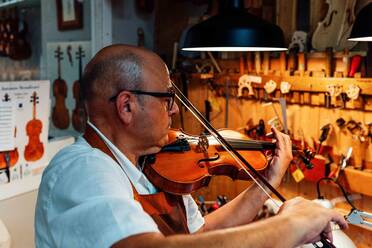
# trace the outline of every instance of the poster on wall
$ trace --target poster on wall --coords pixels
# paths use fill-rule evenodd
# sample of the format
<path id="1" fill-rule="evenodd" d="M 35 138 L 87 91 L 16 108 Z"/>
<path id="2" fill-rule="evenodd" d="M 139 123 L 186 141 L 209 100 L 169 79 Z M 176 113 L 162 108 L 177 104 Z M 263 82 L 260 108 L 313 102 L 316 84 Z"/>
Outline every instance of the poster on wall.
<path id="1" fill-rule="evenodd" d="M 47 75 L 50 80 L 51 78 L 51 107 L 50 136 L 53 137 L 68 136 L 66 135 L 77 137 L 84 131 L 86 120 L 86 113 L 83 106 L 82 101 L 80 101 L 79 86 L 79 80 L 85 66 L 89 61 L 91 57 L 91 43 L 88 41 L 75 41 L 73 42 L 53 42 L 47 43 Z"/>
<path id="2" fill-rule="evenodd" d="M 36 176 L 40 176 L 48 161 L 47 150 L 49 123 L 50 97 L 49 98 L 50 86 L 50 81 L 14 81 L 10 82 L 0 82 L 0 121 L 1 125 L 0 134 L 2 141 L 0 145 L 0 186 L 8 184 L 16 184 L 21 181 Z"/>

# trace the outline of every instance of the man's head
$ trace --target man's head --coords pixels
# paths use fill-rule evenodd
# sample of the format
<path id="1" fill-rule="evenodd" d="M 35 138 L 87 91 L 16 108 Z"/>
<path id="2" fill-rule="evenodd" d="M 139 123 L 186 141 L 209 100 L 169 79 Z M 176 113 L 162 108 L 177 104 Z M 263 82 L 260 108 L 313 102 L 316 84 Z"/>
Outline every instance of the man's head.
<path id="1" fill-rule="evenodd" d="M 171 122 L 171 116 L 178 112 L 178 106 L 175 104 L 169 109 L 172 100 L 169 93 L 171 85 L 167 68 L 163 61 L 155 54 L 149 51 L 136 47 L 124 45 L 113 45 L 100 50 L 88 64 L 85 69 L 82 81 L 82 96 L 86 103 L 89 117 L 92 122 L 107 135 L 111 135 L 113 139 L 118 138 L 125 138 L 130 145 L 130 149 L 142 150 L 146 153 L 151 152 L 157 152 L 161 147 L 167 143 L 167 135 Z"/>

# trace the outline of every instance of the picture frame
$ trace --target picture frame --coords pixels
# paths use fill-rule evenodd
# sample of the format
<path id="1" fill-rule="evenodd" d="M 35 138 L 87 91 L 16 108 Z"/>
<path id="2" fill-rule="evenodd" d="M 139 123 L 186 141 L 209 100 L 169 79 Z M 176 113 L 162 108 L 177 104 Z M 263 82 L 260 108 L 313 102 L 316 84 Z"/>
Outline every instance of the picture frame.
<path id="1" fill-rule="evenodd" d="M 81 29 L 83 27 L 82 4 L 80 1 L 76 0 L 56 0 L 57 17 L 58 19 L 57 23 L 58 29 L 62 31 L 67 30 Z"/>

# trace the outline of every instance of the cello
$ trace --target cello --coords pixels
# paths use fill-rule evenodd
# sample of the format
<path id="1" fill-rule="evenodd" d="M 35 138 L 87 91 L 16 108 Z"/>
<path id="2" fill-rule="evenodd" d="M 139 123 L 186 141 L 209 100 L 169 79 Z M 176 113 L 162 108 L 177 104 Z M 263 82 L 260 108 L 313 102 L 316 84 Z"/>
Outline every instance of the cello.
<path id="1" fill-rule="evenodd" d="M 79 79 L 74 82 L 73 87 L 73 96 L 75 100 L 75 107 L 73 111 L 72 118 L 72 124 L 76 131 L 80 132 L 84 132 L 84 131 L 86 127 L 87 118 L 87 114 L 85 109 L 84 104 L 82 101 L 80 92 L 80 88 L 82 76 L 82 60 L 85 56 L 85 52 L 83 50 L 81 46 L 79 46 L 78 50 L 76 53 L 77 58 L 79 62 Z"/>
<path id="2" fill-rule="evenodd" d="M 33 107 L 32 120 L 29 121 L 26 125 L 26 133 L 29 138 L 28 144 L 27 144 L 25 148 L 24 155 L 26 161 L 37 161 L 43 156 L 44 152 L 44 148 L 43 144 L 40 140 L 40 135 L 42 131 L 42 127 L 43 127 L 42 123 L 40 120 L 36 118 L 36 105 L 38 102 L 38 97 L 36 92 L 33 92 L 30 102 L 33 103 Z"/>
<path id="3" fill-rule="evenodd" d="M 58 73 L 58 77 L 54 80 L 53 85 L 53 94 L 55 98 L 55 106 L 53 107 L 52 120 L 54 126 L 60 129 L 67 129 L 69 125 L 69 115 L 68 110 L 65 104 L 65 99 L 67 96 L 67 85 L 65 81 L 61 77 L 61 68 L 62 52 L 60 46 L 58 46 L 56 51 L 55 52 L 55 56 L 57 60 Z"/>

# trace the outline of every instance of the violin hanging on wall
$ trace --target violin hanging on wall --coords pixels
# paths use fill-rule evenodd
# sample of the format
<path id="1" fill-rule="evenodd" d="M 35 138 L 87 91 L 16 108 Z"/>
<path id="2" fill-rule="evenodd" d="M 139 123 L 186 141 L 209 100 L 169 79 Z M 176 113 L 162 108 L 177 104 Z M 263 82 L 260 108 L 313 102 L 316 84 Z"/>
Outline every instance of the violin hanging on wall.
<path id="1" fill-rule="evenodd" d="M 53 94 L 55 98 L 55 104 L 53 108 L 52 119 L 54 126 L 60 129 L 67 129 L 69 125 L 69 115 L 68 110 L 65 104 L 65 99 L 67 96 L 67 85 L 65 81 L 61 77 L 61 61 L 63 60 L 62 53 L 60 46 L 59 45 L 57 49 L 55 52 L 55 56 L 57 60 L 58 75 L 57 79 L 54 80 L 53 85 Z"/>
<path id="2" fill-rule="evenodd" d="M 346 41 L 351 31 L 355 18 L 354 13 L 354 9 L 356 0 L 325 0 L 328 5 L 328 11 L 325 17 L 318 25 L 312 36 L 312 45 L 316 50 L 323 51 L 330 46 L 336 50 L 342 50 L 346 48 L 350 49 L 356 45 L 356 42 L 352 42 Z"/>
<path id="3" fill-rule="evenodd" d="M 85 109 L 84 104 L 82 101 L 80 91 L 80 84 L 82 77 L 82 58 L 86 57 L 85 56 L 85 52 L 80 45 L 76 54 L 77 58 L 79 62 L 79 79 L 74 82 L 73 87 L 73 94 L 75 101 L 75 107 L 73 111 L 72 118 L 72 124 L 76 131 L 80 132 L 84 132 L 85 130 L 87 119 L 87 114 Z"/>
<path id="4" fill-rule="evenodd" d="M 28 30 L 28 26 L 26 22 L 24 21 L 23 16 L 19 17 L 18 10 L 17 8 L 14 8 L 12 21 L 10 23 L 10 30 L 8 50 L 8 57 L 14 60 L 24 60 L 30 58 L 32 53 L 31 51 L 31 47 L 27 40 L 26 41 L 26 37 Z"/>
<path id="5" fill-rule="evenodd" d="M 1 41 L 1 45 L 0 50 L 1 48 L 1 54 L 4 56 L 8 56 L 9 54 L 9 47 L 11 28 L 11 21 L 12 23 L 11 11 L 9 10 L 7 10 L 4 15 L 2 23 L 3 23 L 3 28 L 1 36 L 2 36 Z"/>
<path id="6" fill-rule="evenodd" d="M 5 46 L 7 41 L 7 37 L 6 26 L 5 27 L 6 21 L 6 14 L 5 10 L 2 10 L 0 14 L 0 56 L 6 56 L 5 51 Z"/>
<path id="7" fill-rule="evenodd" d="M 337 46 L 334 48 L 337 50 L 342 50 L 346 48 L 349 49 L 353 48 L 357 43 L 358 42 L 353 41 L 349 41 L 348 38 L 350 36 L 355 19 L 356 19 L 354 11 L 355 10 L 356 0 L 346 0 L 346 4 L 344 8 L 345 9 L 345 13 L 341 26 L 340 32 L 338 37 L 337 38 Z"/>
<path id="8" fill-rule="evenodd" d="M 33 103 L 33 109 L 32 120 L 29 121 L 26 126 L 26 133 L 29 138 L 29 141 L 25 148 L 24 155 L 26 161 L 36 161 L 38 160 L 43 156 L 44 152 L 44 148 L 43 144 L 40 140 L 40 135 L 42 131 L 42 122 L 38 119 L 36 117 L 36 105 L 38 102 L 38 97 L 36 92 L 34 92 L 31 97 L 31 98 L 30 102 Z"/>

